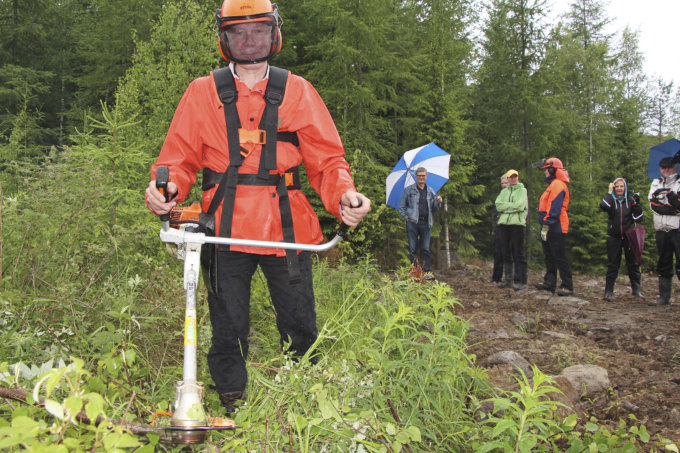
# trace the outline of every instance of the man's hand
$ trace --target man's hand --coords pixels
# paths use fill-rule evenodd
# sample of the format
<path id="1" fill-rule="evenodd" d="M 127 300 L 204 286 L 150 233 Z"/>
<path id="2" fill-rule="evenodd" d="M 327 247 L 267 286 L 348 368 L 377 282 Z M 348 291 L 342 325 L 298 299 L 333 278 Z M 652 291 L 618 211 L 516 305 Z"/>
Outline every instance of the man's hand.
<path id="1" fill-rule="evenodd" d="M 662 188 L 655 190 L 655 191 L 652 195 L 652 197 L 660 201 L 664 200 L 666 197 L 666 193 L 670 190 L 667 188 Z"/>
<path id="2" fill-rule="evenodd" d="M 437 195 L 435 197 L 435 201 L 440 202 L 438 203 L 442 203 L 443 199 L 441 196 Z"/>
<path id="3" fill-rule="evenodd" d="M 356 226 L 370 210 L 371 202 L 367 197 L 355 191 L 349 190 L 342 195 L 340 202 L 340 214 L 343 222 L 350 227 Z M 359 206 L 359 200 L 361 200 L 361 206 Z"/>
<path id="4" fill-rule="evenodd" d="M 680 201 L 677 193 L 670 191 L 667 194 L 667 198 L 670 204 L 677 209 L 678 208 L 680 208 Z"/>
<path id="5" fill-rule="evenodd" d="M 160 215 L 169 213 L 173 207 L 177 204 L 174 200 L 177 194 L 177 185 L 173 182 L 168 182 L 167 189 L 169 202 L 165 202 L 165 196 L 156 187 L 156 180 L 151 180 L 146 190 L 146 196 L 147 204 L 149 207 L 155 214 Z"/>
<path id="6" fill-rule="evenodd" d="M 543 242 L 547 241 L 547 234 L 549 229 L 549 225 L 543 225 L 541 229 L 541 238 Z"/>

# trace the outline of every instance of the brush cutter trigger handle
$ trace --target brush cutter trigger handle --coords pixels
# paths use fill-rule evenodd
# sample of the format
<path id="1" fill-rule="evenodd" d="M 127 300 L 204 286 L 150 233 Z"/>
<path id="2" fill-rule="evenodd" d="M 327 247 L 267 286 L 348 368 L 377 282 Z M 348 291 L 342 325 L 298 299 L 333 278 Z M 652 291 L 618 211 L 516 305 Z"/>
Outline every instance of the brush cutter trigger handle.
<path id="1" fill-rule="evenodd" d="M 167 190 L 167 186 L 169 181 L 169 171 L 168 167 L 164 166 L 159 166 L 156 170 L 156 186 L 159 191 L 165 196 L 165 201 L 168 202 L 169 198 Z M 170 213 L 160 215 L 160 221 L 166 222 L 170 220 Z"/>
<path id="2" fill-rule="evenodd" d="M 336 232 L 336 235 L 340 237 L 344 237 L 350 227 L 346 224 L 342 221 Z M 363 203 L 361 199 L 362 198 L 357 198 L 359 204 L 355 207 L 361 207 Z"/>

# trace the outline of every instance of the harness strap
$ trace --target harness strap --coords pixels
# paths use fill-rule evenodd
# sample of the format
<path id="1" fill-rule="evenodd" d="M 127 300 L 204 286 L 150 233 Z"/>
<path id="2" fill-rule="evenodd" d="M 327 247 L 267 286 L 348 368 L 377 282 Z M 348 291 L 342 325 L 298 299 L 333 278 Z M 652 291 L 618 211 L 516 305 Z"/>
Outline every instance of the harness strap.
<path id="1" fill-rule="evenodd" d="M 229 165 L 218 191 L 223 191 L 224 195 L 216 193 L 211 204 L 208 214 L 213 215 L 219 205 L 220 201 L 224 200 L 220 225 L 220 237 L 231 237 L 232 220 L 235 201 L 238 170 L 243 160 L 240 150 L 240 141 L 238 131 L 241 125 L 236 105 L 238 96 L 232 72 L 229 66 L 212 71 L 220 99 L 223 104 L 227 132 L 229 155 Z"/>
<path id="2" fill-rule="evenodd" d="M 269 79 L 264 97 L 266 102 L 265 109 L 260 122 L 259 128 L 265 131 L 266 135 L 266 143 L 263 145 L 258 174 L 261 179 L 266 179 L 269 174 L 269 170 L 276 170 L 276 158 L 278 118 L 278 109 L 283 99 L 285 87 L 287 81 L 288 71 L 274 66 L 270 66 L 269 73 Z"/>
<path id="3" fill-rule="evenodd" d="M 266 103 L 259 128 L 265 131 L 265 142 L 262 147 L 257 177 L 261 182 L 253 184 L 252 175 L 239 175 L 238 171 L 244 157 L 241 152 L 239 131 L 241 125 L 236 104 L 238 95 L 232 71 L 227 67 L 214 70 L 213 74 L 220 99 L 223 103 L 227 133 L 230 163 L 225 173 L 221 176 L 219 184 L 207 213 L 213 215 L 223 198 L 222 215 L 220 225 L 220 237 L 231 237 L 231 233 L 237 184 L 254 185 L 275 185 L 277 189 L 283 236 L 284 241 L 295 243 L 293 222 L 288 193 L 289 176 L 271 175 L 269 170 L 277 170 L 276 156 L 278 136 L 278 109 L 283 99 L 288 75 L 288 71 L 270 65 L 268 82 L 264 98 Z M 297 283 L 301 281 L 297 250 L 285 250 L 290 282 Z M 299 146 L 297 134 L 289 132 L 280 133 L 282 141 L 288 141 Z M 296 182 L 299 186 L 299 172 Z"/>
<path id="4" fill-rule="evenodd" d="M 281 177 L 277 188 L 277 192 L 279 199 L 279 207 L 281 215 L 281 222 L 284 242 L 294 243 L 295 239 L 292 212 L 290 205 L 288 190 L 285 183 L 285 178 Z M 297 251 L 296 250 L 286 249 L 286 260 L 288 271 L 290 284 L 301 283 L 301 274 Z"/>
<path id="5" fill-rule="evenodd" d="M 237 185 L 260 186 L 272 186 L 276 187 L 279 183 L 279 179 L 283 177 L 288 190 L 297 190 L 301 189 L 301 184 L 299 171 L 299 167 L 293 167 L 286 171 L 283 175 L 275 174 L 269 174 L 266 180 L 260 179 L 257 174 L 245 174 L 239 173 L 237 176 Z M 203 170 L 202 190 L 206 191 L 219 184 L 222 185 L 225 173 L 220 173 L 206 167 Z M 220 186 L 218 188 L 212 200 L 218 199 L 218 205 L 220 200 Z"/>

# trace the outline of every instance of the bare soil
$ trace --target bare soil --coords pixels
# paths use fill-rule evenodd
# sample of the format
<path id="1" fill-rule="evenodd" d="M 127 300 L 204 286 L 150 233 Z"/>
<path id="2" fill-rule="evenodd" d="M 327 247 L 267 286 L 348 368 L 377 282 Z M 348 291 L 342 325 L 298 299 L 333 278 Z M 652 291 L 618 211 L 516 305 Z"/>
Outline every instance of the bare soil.
<path id="1" fill-rule="evenodd" d="M 604 277 L 574 275 L 575 293 L 573 297 L 560 297 L 535 288 L 534 284 L 542 281 L 542 275 L 530 271 L 528 290 L 517 292 L 510 288 L 501 289 L 491 282 L 491 264 L 480 263 L 460 263 L 436 278 L 452 286 L 454 295 L 462 302 L 456 313 L 471 323 L 468 339 L 469 351 L 476 355 L 478 364 L 484 367 L 486 358 L 495 353 L 508 350 L 515 351 L 546 374 L 556 376 L 566 367 L 579 364 L 597 365 L 606 369 L 611 385 L 609 390 L 595 397 L 577 399 L 572 406 L 581 416 L 596 417 L 599 423 L 615 429 L 621 419 L 630 424 L 644 424 L 653 436 L 658 434 L 677 443 L 680 439 L 680 283 L 674 281 L 673 300 L 671 306 L 655 307 L 646 305 L 658 297 L 658 281 L 655 275 L 643 275 L 642 292 L 646 299 L 641 300 L 632 296 L 627 276 L 619 274 L 613 301 L 603 301 Z M 516 389 L 513 366 L 487 366 L 491 382 L 501 389 Z M 522 326 L 517 326 L 520 317 L 529 321 Z M 632 413 L 637 421 L 630 419 Z"/>

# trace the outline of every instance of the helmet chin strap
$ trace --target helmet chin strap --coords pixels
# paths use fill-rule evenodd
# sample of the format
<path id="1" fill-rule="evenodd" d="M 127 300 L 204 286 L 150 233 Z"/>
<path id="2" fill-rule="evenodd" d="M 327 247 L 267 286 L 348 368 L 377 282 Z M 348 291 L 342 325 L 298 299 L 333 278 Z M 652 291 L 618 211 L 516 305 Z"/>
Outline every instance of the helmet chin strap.
<path id="1" fill-rule="evenodd" d="M 244 65 L 245 64 L 255 64 L 263 62 L 268 60 L 273 57 L 270 55 L 263 57 L 255 59 L 250 59 L 246 60 L 240 59 L 237 58 L 232 55 L 230 59 L 230 61 L 234 62 L 235 63 Z"/>

